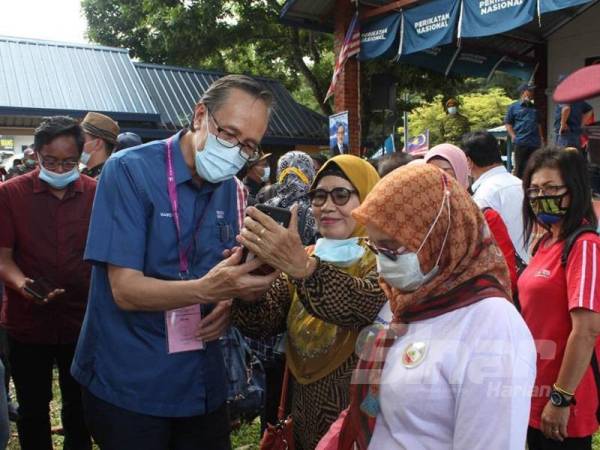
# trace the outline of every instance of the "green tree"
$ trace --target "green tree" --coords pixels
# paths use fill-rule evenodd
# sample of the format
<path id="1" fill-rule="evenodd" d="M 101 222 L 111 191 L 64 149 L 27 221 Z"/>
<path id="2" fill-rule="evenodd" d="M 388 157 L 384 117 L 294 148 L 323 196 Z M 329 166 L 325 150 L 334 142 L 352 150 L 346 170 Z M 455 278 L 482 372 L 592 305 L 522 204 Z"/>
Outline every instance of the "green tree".
<path id="1" fill-rule="evenodd" d="M 282 25 L 278 19 L 283 2 L 275 0 L 82 0 L 82 7 L 88 22 L 88 37 L 93 41 L 106 45 L 130 48 L 131 56 L 145 62 L 268 76 L 280 80 L 290 91 L 303 99 L 308 105 L 326 114 L 331 114 L 331 106 L 322 102 L 328 86 L 333 68 L 333 40 L 331 35 L 302 30 Z"/>
<path id="2" fill-rule="evenodd" d="M 468 118 L 472 130 L 488 129 L 502 125 L 507 106 L 514 101 L 501 88 L 493 87 L 484 92 L 474 92 L 458 96 L 461 113 Z M 409 131 L 411 136 L 419 135 L 429 128 L 430 134 L 430 141 L 433 145 L 441 143 L 439 128 L 440 123 L 444 120 L 446 115 L 443 105 L 445 99 L 443 95 L 434 96 L 433 101 L 427 102 L 413 110 L 409 115 Z"/>

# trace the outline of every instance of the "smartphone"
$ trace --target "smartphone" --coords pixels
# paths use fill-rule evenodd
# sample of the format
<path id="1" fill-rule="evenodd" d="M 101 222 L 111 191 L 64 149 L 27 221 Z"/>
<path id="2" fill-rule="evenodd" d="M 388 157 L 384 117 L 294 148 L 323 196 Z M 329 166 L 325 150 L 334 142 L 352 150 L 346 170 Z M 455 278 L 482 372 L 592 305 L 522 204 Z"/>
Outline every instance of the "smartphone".
<path id="1" fill-rule="evenodd" d="M 37 299 L 42 300 L 46 299 L 49 294 L 56 289 L 49 281 L 43 278 L 40 278 L 30 283 L 28 283 L 24 286 L 24 290 Z"/>
<path id="2" fill-rule="evenodd" d="M 289 226 L 291 219 L 291 212 L 284 208 L 275 207 L 263 204 L 254 205 L 257 209 L 270 217 L 280 225 L 286 228 Z M 257 275 L 267 275 L 276 270 L 267 264 L 263 265 L 250 274 Z M 243 250 L 242 263 L 250 261 L 254 259 L 256 256 L 245 248 Z"/>

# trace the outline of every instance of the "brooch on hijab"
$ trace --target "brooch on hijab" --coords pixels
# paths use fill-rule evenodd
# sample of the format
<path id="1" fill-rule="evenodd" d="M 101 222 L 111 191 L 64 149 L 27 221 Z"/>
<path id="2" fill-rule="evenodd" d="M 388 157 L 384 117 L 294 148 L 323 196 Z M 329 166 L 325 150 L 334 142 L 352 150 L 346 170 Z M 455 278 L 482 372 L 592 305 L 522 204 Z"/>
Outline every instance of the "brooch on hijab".
<path id="1" fill-rule="evenodd" d="M 402 364 L 407 368 L 414 368 L 420 365 L 424 360 L 426 356 L 428 349 L 426 342 L 415 342 L 408 345 L 405 349 L 402 356 Z"/>

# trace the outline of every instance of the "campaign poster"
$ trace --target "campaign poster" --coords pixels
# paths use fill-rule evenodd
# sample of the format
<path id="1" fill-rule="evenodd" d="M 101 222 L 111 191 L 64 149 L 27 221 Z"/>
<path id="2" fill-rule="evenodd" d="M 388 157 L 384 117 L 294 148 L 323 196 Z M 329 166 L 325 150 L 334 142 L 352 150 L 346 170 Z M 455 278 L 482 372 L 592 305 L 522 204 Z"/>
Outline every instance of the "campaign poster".
<path id="1" fill-rule="evenodd" d="M 331 156 L 349 153 L 349 139 L 348 116 L 348 111 L 345 111 L 329 116 L 330 149 Z"/>

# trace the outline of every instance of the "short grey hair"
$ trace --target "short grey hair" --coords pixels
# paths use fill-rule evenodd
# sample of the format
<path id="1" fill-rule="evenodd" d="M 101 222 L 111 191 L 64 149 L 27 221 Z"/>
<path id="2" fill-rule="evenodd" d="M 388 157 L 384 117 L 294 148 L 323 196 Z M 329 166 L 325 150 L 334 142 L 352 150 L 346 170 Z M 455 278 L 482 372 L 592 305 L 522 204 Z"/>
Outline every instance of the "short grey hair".
<path id="1" fill-rule="evenodd" d="M 270 115 L 273 107 L 273 93 L 258 81 L 246 75 L 226 75 L 212 83 L 209 87 L 203 94 L 198 103 L 202 103 L 213 113 L 219 110 L 227 100 L 232 89 L 238 89 L 261 101 L 267 106 L 269 115 Z M 190 127 L 193 132 L 193 118 Z"/>

